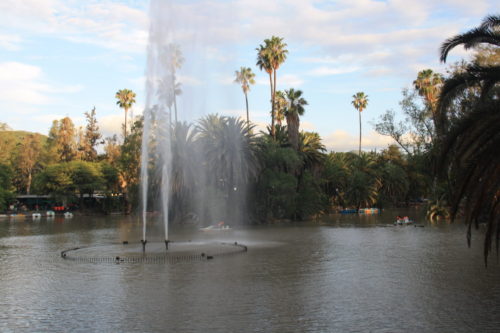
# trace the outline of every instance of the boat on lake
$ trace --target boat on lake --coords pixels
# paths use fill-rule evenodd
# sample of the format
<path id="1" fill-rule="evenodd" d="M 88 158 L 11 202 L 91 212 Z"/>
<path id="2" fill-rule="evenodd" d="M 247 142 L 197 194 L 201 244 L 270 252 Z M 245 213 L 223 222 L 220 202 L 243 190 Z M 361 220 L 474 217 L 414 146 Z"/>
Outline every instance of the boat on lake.
<path id="1" fill-rule="evenodd" d="M 211 225 L 203 228 L 198 229 L 201 231 L 207 232 L 208 231 L 227 231 L 231 230 L 230 226 L 229 225 L 225 225 L 224 222 L 221 221 L 215 225 Z"/>
<path id="2" fill-rule="evenodd" d="M 402 217 L 404 218 L 398 217 L 394 223 L 394 225 L 405 225 L 412 224 L 415 222 L 407 217 Z"/>

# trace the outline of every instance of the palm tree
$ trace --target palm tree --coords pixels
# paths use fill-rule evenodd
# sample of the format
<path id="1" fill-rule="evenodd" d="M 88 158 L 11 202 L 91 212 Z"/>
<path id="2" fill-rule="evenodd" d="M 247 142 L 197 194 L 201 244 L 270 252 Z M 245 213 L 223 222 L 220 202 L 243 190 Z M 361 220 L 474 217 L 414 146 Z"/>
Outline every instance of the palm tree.
<path id="1" fill-rule="evenodd" d="M 247 93 L 250 91 L 250 85 L 251 85 L 255 84 L 255 75 L 249 67 L 241 67 L 240 70 L 235 72 L 236 78 L 234 82 L 237 83 L 241 84 L 242 89 L 245 96 L 246 108 L 247 127 L 251 126 L 250 125 L 249 118 L 249 110 Z"/>
<path id="2" fill-rule="evenodd" d="M 419 72 L 417 78 L 413 83 L 415 88 L 420 96 L 424 98 L 427 109 L 429 111 L 437 133 L 440 133 L 440 129 L 437 123 L 436 108 L 438 99 L 442 84 L 444 80 L 443 76 L 438 73 L 434 73 L 431 69 L 427 69 Z"/>
<path id="3" fill-rule="evenodd" d="M 193 156 L 197 154 L 195 140 L 197 134 L 196 130 L 192 125 L 185 122 L 178 122 L 172 128 L 171 144 L 172 164 L 170 174 L 171 193 L 170 208 L 170 214 L 174 220 L 181 218 L 189 211 L 193 211 L 194 206 L 192 203 L 193 193 L 196 189 L 197 171 L 198 164 L 193 162 Z"/>
<path id="4" fill-rule="evenodd" d="M 165 79 L 159 79 L 159 85 L 157 93 L 157 97 L 166 105 L 169 111 L 168 116 L 169 114 L 169 124 L 172 124 L 172 107 L 174 107 L 175 118 L 174 119 L 177 124 L 177 113 L 176 100 L 176 96 L 182 94 L 181 84 L 179 82 L 175 82 L 175 78 L 169 78 Z"/>
<path id="5" fill-rule="evenodd" d="M 283 121 L 285 118 L 285 109 L 287 105 L 287 102 L 285 92 L 280 90 L 276 92 L 275 97 L 275 118 L 277 125 L 281 126 Z"/>
<path id="6" fill-rule="evenodd" d="M 273 81 L 272 79 L 273 69 L 271 64 L 270 53 L 266 47 L 261 44 L 256 50 L 258 51 L 257 57 L 257 61 L 256 65 L 258 66 L 260 70 L 264 70 L 269 76 L 271 95 L 271 136 L 274 137 L 274 107 L 273 103 L 274 97 Z"/>
<path id="7" fill-rule="evenodd" d="M 176 71 L 181 68 L 184 62 L 184 59 L 179 45 L 171 43 L 172 44 L 167 45 L 163 51 L 167 67 L 167 78 L 165 79 L 169 81 L 169 89 L 171 90 L 172 102 L 174 108 L 175 118 L 175 124 L 178 120 L 177 115 L 177 111 L 176 96 L 181 94 L 180 83 L 176 81 Z"/>
<path id="8" fill-rule="evenodd" d="M 222 193 L 224 198 L 226 210 L 226 218 L 235 220 L 236 215 L 242 212 L 237 205 L 244 202 L 243 198 L 245 194 L 244 188 L 250 181 L 256 177 L 258 171 L 255 144 L 255 137 L 252 131 L 254 126 L 248 126 L 245 121 L 240 118 L 228 117 L 223 117 L 216 115 L 209 115 L 200 120 L 197 129 L 199 132 L 198 138 L 200 146 L 205 158 L 203 162 L 207 167 L 207 173 L 208 187 L 212 188 L 216 188 L 218 193 Z"/>
<path id="9" fill-rule="evenodd" d="M 299 154 L 301 155 L 304 168 L 308 169 L 312 169 L 320 167 L 327 156 L 325 155 L 326 147 L 321 143 L 321 138 L 318 133 L 312 132 L 300 132 L 300 140 L 298 150 Z"/>
<path id="10" fill-rule="evenodd" d="M 238 118 L 215 115 L 208 115 L 200 120 L 197 127 L 198 134 L 198 138 L 201 142 L 210 174 L 216 175 L 216 179 L 222 179 L 229 184 L 245 183 L 251 178 L 255 176 L 257 162 L 254 153 L 254 144 L 255 138 L 251 131 L 253 127 L 244 126 L 245 122 Z"/>
<path id="11" fill-rule="evenodd" d="M 440 149 L 435 173 L 447 178 L 451 173 L 453 181 L 451 185 L 451 219 L 454 220 L 458 213 L 462 204 L 465 209 L 465 220 L 469 227 L 467 237 L 470 245 L 472 223 L 477 226 L 480 222 L 486 222 L 486 229 L 484 247 L 485 265 L 494 240 L 498 252 L 500 235 L 500 155 L 497 150 L 500 145 L 500 91 L 498 87 L 500 80 L 500 66 L 482 66 L 478 64 L 472 64 L 467 67 L 465 72 L 453 75 L 445 81 L 441 93 L 438 106 L 439 122 L 446 131 L 440 143 Z M 500 16 L 490 16 L 485 18 L 480 26 L 468 32 L 453 37 L 444 42 L 441 49 L 441 60 L 445 62 L 449 51 L 458 45 L 462 45 L 467 49 L 486 43 L 497 49 L 500 44 Z M 465 90 L 472 87 L 478 88 L 480 94 L 479 98 L 472 99 L 471 106 L 449 125 L 447 123 L 447 109 L 453 107 L 452 101 Z"/>
<path id="12" fill-rule="evenodd" d="M 360 130 L 359 141 L 359 150 L 358 154 L 361 155 L 361 143 L 362 133 L 361 116 L 361 112 L 367 107 L 368 103 L 368 96 L 363 92 L 359 92 L 352 96 L 353 100 L 352 103 L 355 108 L 355 109 L 359 111 L 359 126 Z"/>
<path id="13" fill-rule="evenodd" d="M 381 184 L 379 175 L 377 173 L 375 155 L 371 153 L 367 153 L 364 152 L 360 155 L 352 154 L 348 154 L 348 159 L 350 171 L 349 178 L 349 185 L 346 192 L 346 198 L 353 205 L 355 205 L 358 212 L 362 205 L 368 207 L 372 206 L 376 202 Z"/>
<path id="14" fill-rule="evenodd" d="M 136 95 L 132 90 L 126 89 L 120 89 L 115 95 L 115 97 L 118 101 L 115 103 L 120 106 L 119 107 L 124 109 L 125 113 L 124 126 L 124 139 L 127 135 L 127 115 L 128 111 L 136 101 L 135 100 Z"/>
<path id="15" fill-rule="evenodd" d="M 430 109 L 433 109 L 437 101 L 439 95 L 440 87 L 443 81 L 443 77 L 440 73 L 435 73 L 430 69 L 426 69 L 419 72 L 417 78 L 413 83 L 420 96 L 422 96 L 425 100 Z"/>
<path id="16" fill-rule="evenodd" d="M 271 133 L 274 139 L 275 135 L 275 97 L 276 91 L 277 71 L 281 65 L 286 59 L 288 50 L 286 50 L 287 44 L 283 42 L 283 38 L 272 36 L 271 39 L 264 39 L 264 45 L 261 44 L 256 50 L 258 51 L 257 61 L 257 65 L 261 70 L 264 69 L 268 74 L 270 79 L 271 93 Z"/>
<path id="17" fill-rule="evenodd" d="M 299 136 L 300 118 L 305 112 L 304 106 L 308 104 L 306 100 L 302 96 L 302 91 L 291 88 L 285 92 L 286 97 L 287 101 L 287 105 L 284 112 L 287 122 L 289 143 L 294 150 L 298 151 L 299 145 Z"/>
<path id="18" fill-rule="evenodd" d="M 466 49 L 474 48 L 484 43 L 490 44 L 496 46 L 500 46 L 500 35 L 497 29 L 500 25 L 500 15 L 493 15 L 485 18 L 480 26 L 465 33 L 457 35 L 446 40 L 441 47 L 441 53 L 440 60 L 445 63 L 449 52 L 450 51 L 457 46 L 461 45 Z"/>

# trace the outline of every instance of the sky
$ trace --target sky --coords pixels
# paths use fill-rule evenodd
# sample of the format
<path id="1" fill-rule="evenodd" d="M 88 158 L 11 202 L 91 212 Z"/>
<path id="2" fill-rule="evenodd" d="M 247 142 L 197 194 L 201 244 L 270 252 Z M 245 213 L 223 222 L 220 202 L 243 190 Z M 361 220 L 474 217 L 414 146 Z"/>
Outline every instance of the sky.
<path id="1" fill-rule="evenodd" d="M 359 134 L 358 113 L 351 104 L 352 95 L 361 90 L 369 97 L 368 108 L 362 112 L 363 150 L 384 149 L 392 140 L 374 132 L 373 125 L 385 111 L 391 109 L 398 112 L 402 89 L 411 86 L 419 71 L 428 68 L 444 73 L 446 67 L 438 61 L 441 42 L 454 35 L 479 25 L 484 16 L 498 12 L 498 2 L 491 0 L 417 0 L 338 0 L 156 0 L 167 4 L 160 13 L 151 13 L 149 1 L 131 0 L 102 1 L 84 0 L 1 0 L 0 5 L 0 120 L 16 130 L 25 130 L 47 134 L 53 120 L 70 116 L 78 127 L 85 124 L 84 113 L 95 107 L 101 132 L 106 136 L 120 133 L 124 112 L 116 104 L 115 93 L 120 89 L 132 89 L 137 95 L 132 114 L 141 114 L 146 104 L 145 86 L 150 15 L 159 15 L 181 45 L 186 61 L 177 74 L 184 93 L 178 98 L 180 119 L 189 111 L 201 115 L 211 113 L 245 117 L 245 100 L 240 86 L 234 83 L 235 71 L 242 66 L 251 67 L 256 75 L 256 82 L 249 93 L 250 119 L 261 127 L 270 121 L 270 92 L 268 75 L 256 66 L 256 48 L 271 36 L 283 37 L 289 51 L 287 61 L 278 69 L 277 90 L 293 88 L 302 90 L 308 105 L 301 121 L 301 129 L 318 132 L 329 151 L 348 151 L 357 149 Z M 450 52 L 449 63 L 469 56 L 465 50 L 458 48 Z"/>

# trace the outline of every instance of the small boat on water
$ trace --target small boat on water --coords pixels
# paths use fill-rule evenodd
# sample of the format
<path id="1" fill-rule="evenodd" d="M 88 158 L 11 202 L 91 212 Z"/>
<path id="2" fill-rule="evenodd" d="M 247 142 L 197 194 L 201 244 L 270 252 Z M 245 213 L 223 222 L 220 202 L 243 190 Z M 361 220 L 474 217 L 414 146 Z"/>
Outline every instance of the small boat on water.
<path id="1" fill-rule="evenodd" d="M 358 213 L 363 214 L 379 214 L 380 212 L 381 211 L 377 208 L 364 208 L 360 209 L 359 209 Z"/>
<path id="2" fill-rule="evenodd" d="M 41 219 L 42 215 L 39 213 L 33 213 L 32 215 L 32 219 Z"/>
<path id="3" fill-rule="evenodd" d="M 232 229 L 227 225 L 224 224 L 224 222 L 219 222 L 219 223 L 215 225 L 211 225 L 203 228 L 198 229 L 201 231 L 206 231 L 204 232 L 211 231 L 228 231 Z"/>
<path id="4" fill-rule="evenodd" d="M 73 217 L 73 213 L 69 212 L 65 212 L 64 214 L 64 218 L 72 218 Z"/>
<path id="5" fill-rule="evenodd" d="M 398 217 L 394 223 L 394 225 L 405 225 L 412 224 L 415 222 L 407 217 L 402 218 Z"/>

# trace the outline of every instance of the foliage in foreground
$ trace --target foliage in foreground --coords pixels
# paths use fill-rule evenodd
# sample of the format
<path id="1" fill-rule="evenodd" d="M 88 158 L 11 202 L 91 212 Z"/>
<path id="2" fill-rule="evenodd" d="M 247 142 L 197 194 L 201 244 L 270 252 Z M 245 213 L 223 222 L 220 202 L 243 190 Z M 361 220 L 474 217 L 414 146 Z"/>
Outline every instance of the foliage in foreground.
<path id="1" fill-rule="evenodd" d="M 468 240 L 470 245 L 471 233 L 471 226 L 486 223 L 484 250 L 485 264 L 494 242 L 498 253 L 500 240 L 500 155 L 498 154 L 500 145 L 500 67 L 498 63 L 485 65 L 477 61 L 466 66 L 463 71 L 454 73 L 445 82 L 440 96 L 438 109 L 440 126 L 445 130 L 438 146 L 439 152 L 436 171 L 444 179 L 448 180 L 450 185 L 451 215 L 453 220 L 462 212 L 469 227 Z M 441 61 L 445 61 L 450 50 L 459 45 L 463 45 L 467 49 L 474 48 L 485 43 L 492 47 L 491 52 L 500 53 L 500 16 L 488 16 L 479 27 L 463 34 L 452 37 L 442 44 Z M 467 103 L 463 103 L 465 96 Z"/>

